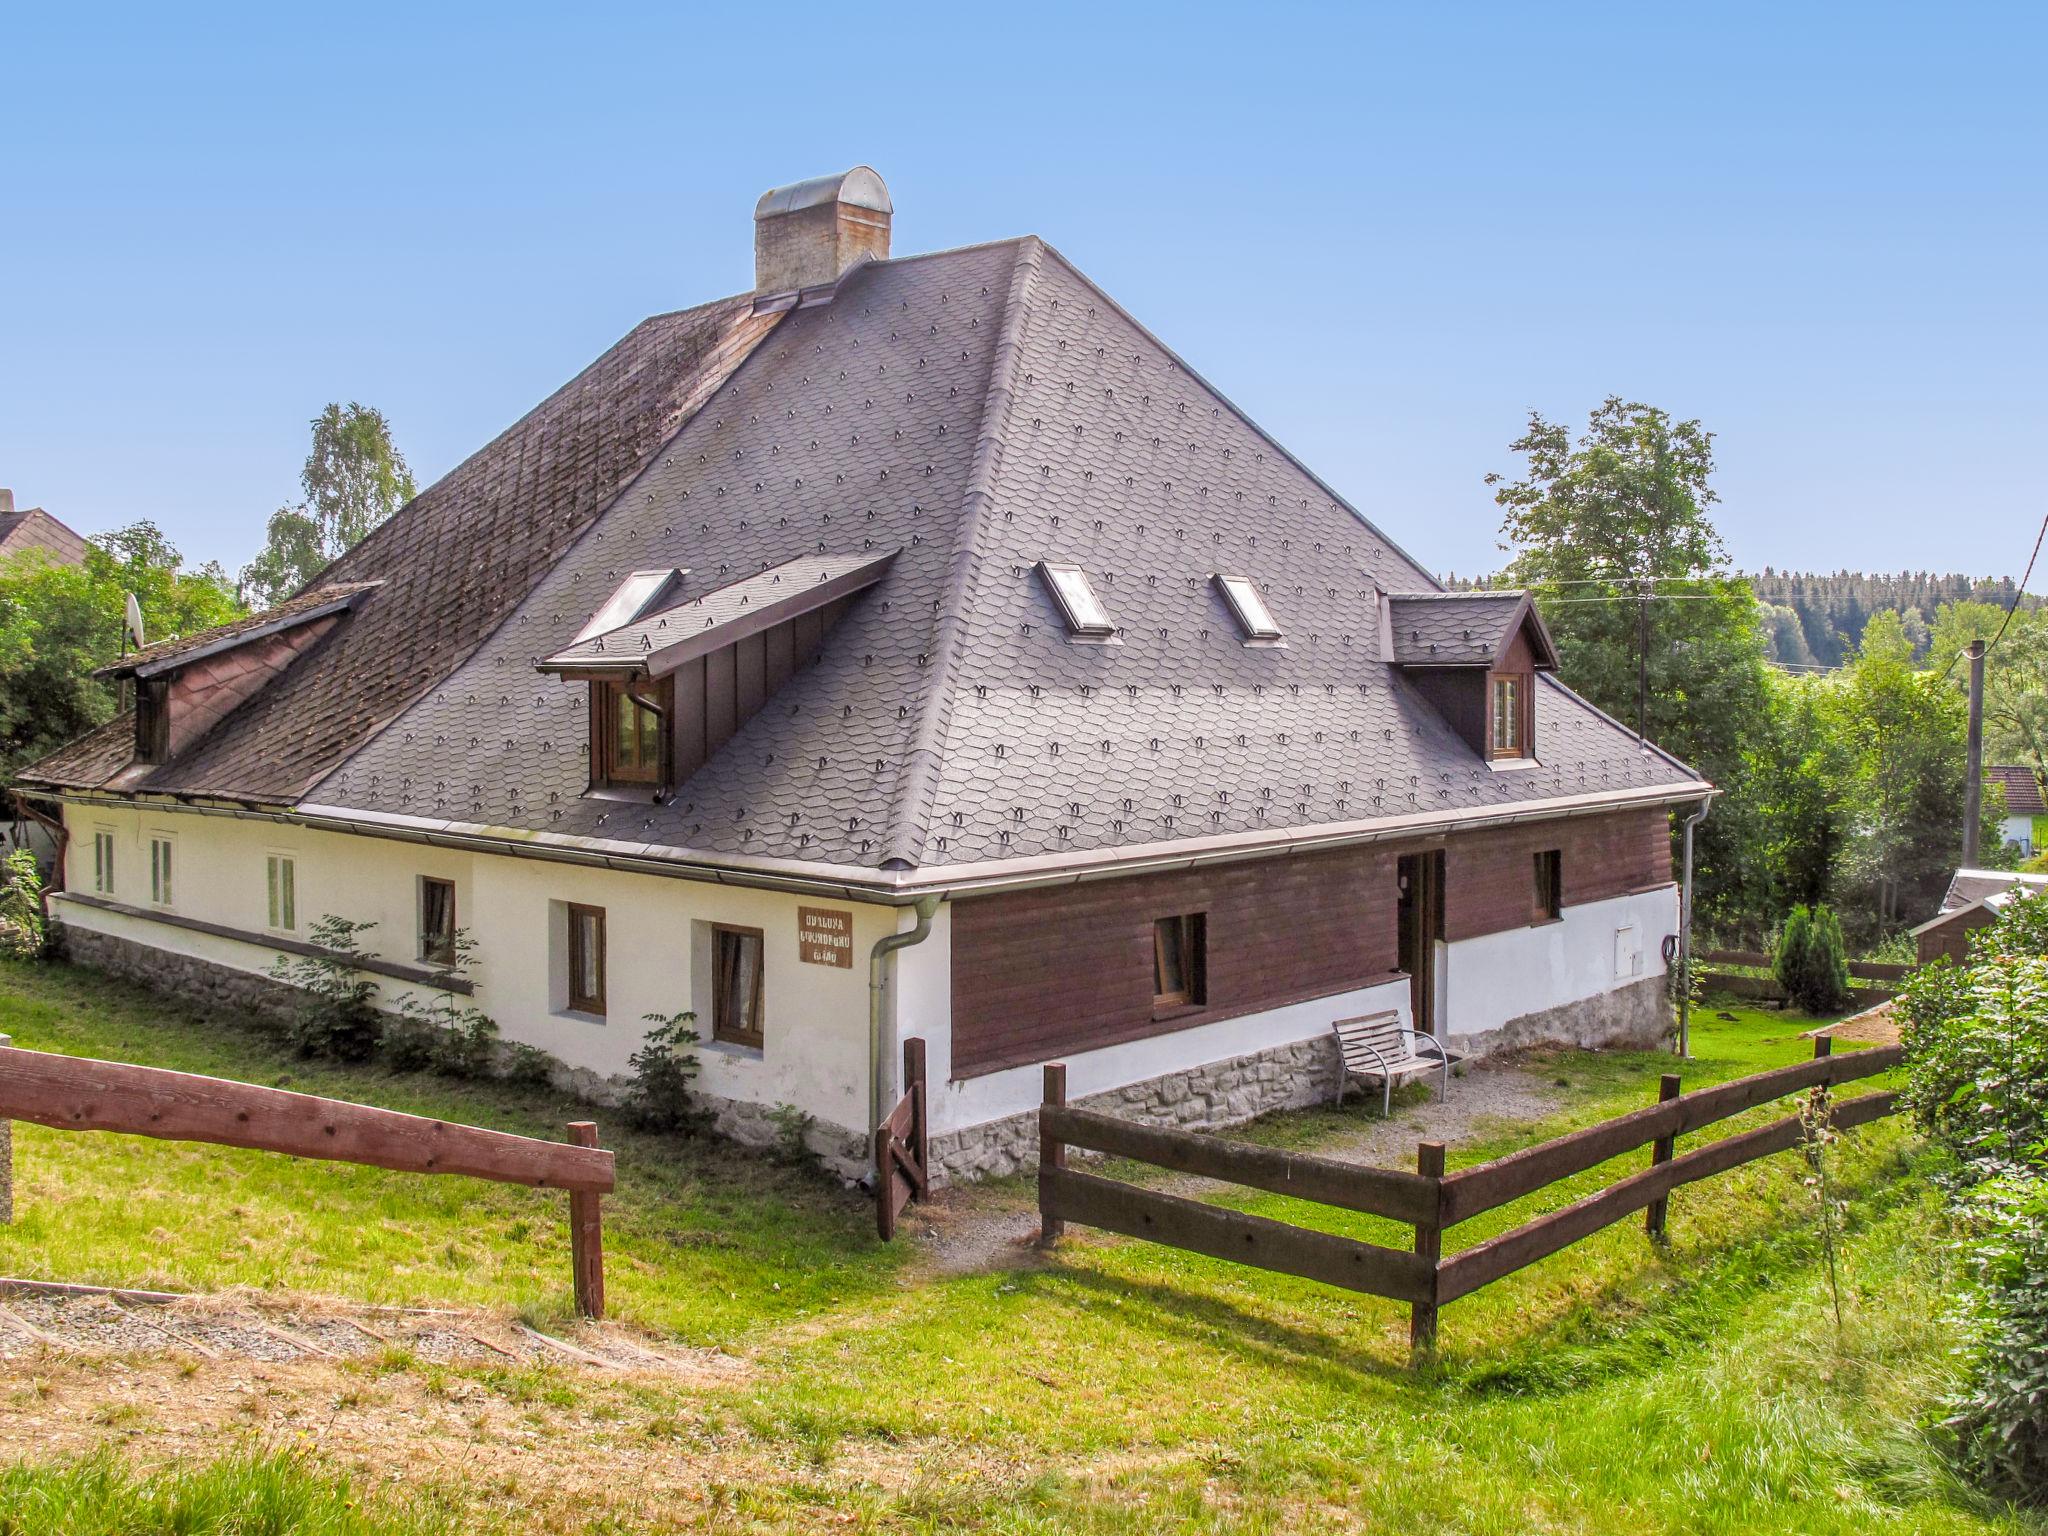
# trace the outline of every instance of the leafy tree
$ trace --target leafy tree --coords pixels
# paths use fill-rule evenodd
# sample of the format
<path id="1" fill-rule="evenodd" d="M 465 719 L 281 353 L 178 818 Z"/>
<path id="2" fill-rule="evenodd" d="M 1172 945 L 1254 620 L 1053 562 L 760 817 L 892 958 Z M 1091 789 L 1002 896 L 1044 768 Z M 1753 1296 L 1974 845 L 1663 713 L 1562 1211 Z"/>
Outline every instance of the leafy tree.
<path id="1" fill-rule="evenodd" d="M 243 614 L 224 572 L 213 563 L 192 571 L 153 523 L 143 521 L 91 539 L 81 565 L 59 565 L 37 550 L 0 564 L 0 778 L 11 778 L 15 771 L 112 717 L 119 705 L 116 687 L 90 676 L 94 669 L 117 660 L 122 649 L 126 595 L 136 594 L 150 640 L 206 630 Z"/>
<path id="2" fill-rule="evenodd" d="M 1676 421 L 1658 408 L 1611 397 L 1593 412 L 1580 437 L 1535 413 L 1512 449 L 1527 461 L 1522 479 L 1487 476 L 1504 514 L 1502 530 L 1514 555 L 1506 578 L 1534 590 L 1559 650 L 1562 680 L 1620 721 L 1636 720 L 1639 668 L 1647 674 L 1646 735 L 1716 783 L 1726 794 L 1696 838 L 1696 897 L 1703 917 L 1724 924 L 1782 911 L 1780 875 L 1759 851 L 1782 843 L 1765 782 L 1776 759 L 1761 740 L 1771 707 L 1763 615 L 1747 582 L 1729 573 L 1708 509 L 1714 502 L 1712 435 L 1697 421 Z"/>
<path id="3" fill-rule="evenodd" d="M 265 547 L 241 573 L 242 591 L 257 608 L 271 607 L 308 585 L 327 565 L 374 530 L 416 494 L 414 478 L 392 440 L 388 422 L 380 411 L 352 402 L 346 407 L 332 403 L 312 422 L 313 444 L 301 474 L 304 503 L 279 508 L 267 525 Z"/>

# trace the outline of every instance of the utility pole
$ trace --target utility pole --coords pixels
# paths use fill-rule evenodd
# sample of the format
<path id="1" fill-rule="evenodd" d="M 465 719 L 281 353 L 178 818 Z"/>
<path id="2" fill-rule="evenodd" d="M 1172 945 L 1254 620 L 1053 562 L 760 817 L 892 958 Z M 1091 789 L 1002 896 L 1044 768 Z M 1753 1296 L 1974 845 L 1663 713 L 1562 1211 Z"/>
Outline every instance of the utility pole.
<path id="1" fill-rule="evenodd" d="M 1647 654 L 1649 638 L 1649 624 L 1650 582 L 1647 577 L 1642 580 L 1638 602 L 1637 644 L 1639 668 L 1638 685 L 1638 729 L 1639 747 L 1647 743 Z"/>
<path id="2" fill-rule="evenodd" d="M 1986 644 L 1981 638 L 1969 641 L 1966 651 L 1969 660 L 1968 709 L 1968 736 L 1964 815 L 1962 866 L 1974 869 L 1978 864 L 1981 818 L 1983 685 Z"/>

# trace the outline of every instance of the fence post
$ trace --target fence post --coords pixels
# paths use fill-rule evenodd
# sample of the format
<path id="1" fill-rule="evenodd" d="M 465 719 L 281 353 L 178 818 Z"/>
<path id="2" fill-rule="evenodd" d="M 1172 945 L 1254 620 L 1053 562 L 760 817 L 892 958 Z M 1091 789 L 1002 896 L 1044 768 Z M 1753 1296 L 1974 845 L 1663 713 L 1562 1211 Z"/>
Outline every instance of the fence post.
<path id="1" fill-rule="evenodd" d="M 1648 1236 L 1660 1241 L 1665 1238 L 1669 1203 L 1668 1196 L 1660 1196 L 1649 1204 L 1645 1218 L 1645 1229 Z M 1666 1136 L 1655 1139 L 1651 1161 L 1652 1167 L 1670 1161 L 1675 1151 L 1675 1136 Z M 1659 1103 L 1666 1103 L 1678 1097 L 1682 1091 L 1679 1074 L 1663 1074 L 1660 1079 Z"/>
<path id="2" fill-rule="evenodd" d="M 570 1194 L 570 1218 L 574 1293 L 577 1310 L 585 1319 L 602 1320 L 605 1308 L 600 1195 L 594 1191 L 572 1190 Z M 570 1122 L 566 1127 L 569 1142 L 594 1149 L 598 1144 L 597 1126 L 593 1121 Z"/>
<path id="3" fill-rule="evenodd" d="M 903 1043 L 903 1068 L 907 1094 L 911 1097 L 913 1109 L 911 1129 L 909 1139 L 911 1156 L 928 1188 L 930 1180 L 926 1044 L 922 1037 L 909 1037 Z M 915 1198 L 925 1199 L 926 1190 L 915 1191 Z"/>
<path id="4" fill-rule="evenodd" d="M 1064 1235 L 1064 1222 L 1051 1214 L 1047 1173 L 1051 1170 L 1064 1170 L 1067 1165 L 1067 1148 L 1065 1142 L 1051 1132 L 1041 1113 L 1039 1162 L 1040 1174 L 1041 1245 L 1048 1247 Z M 1049 1108 L 1065 1106 L 1067 1089 L 1065 1063 L 1047 1063 L 1043 1072 L 1044 1105 Z"/>
<path id="5" fill-rule="evenodd" d="M 1814 1037 L 1814 1057 L 1818 1059 L 1832 1057 L 1833 1036 L 1823 1034 Z"/>
<path id="6" fill-rule="evenodd" d="M 1417 1157 L 1417 1172 L 1423 1177 L 1437 1182 L 1433 1219 L 1426 1223 L 1417 1222 L 1413 1248 L 1417 1256 L 1427 1259 L 1431 1266 L 1431 1300 L 1413 1303 L 1411 1310 L 1410 1340 L 1412 1353 L 1426 1353 L 1435 1350 L 1439 1307 L 1436 1299 L 1441 1253 L 1442 1180 L 1445 1169 L 1445 1144 L 1440 1142 L 1419 1142 Z"/>

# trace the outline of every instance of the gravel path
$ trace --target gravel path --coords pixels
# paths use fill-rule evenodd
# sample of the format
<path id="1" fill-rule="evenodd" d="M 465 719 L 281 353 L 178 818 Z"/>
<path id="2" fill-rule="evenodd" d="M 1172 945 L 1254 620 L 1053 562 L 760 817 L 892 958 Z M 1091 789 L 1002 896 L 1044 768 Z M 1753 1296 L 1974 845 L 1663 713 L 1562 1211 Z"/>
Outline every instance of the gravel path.
<path id="1" fill-rule="evenodd" d="M 1417 1141 L 1434 1140 L 1454 1146 L 1545 1118 L 1565 1105 L 1566 1095 L 1556 1082 L 1556 1070 L 1539 1052 L 1513 1059 L 1489 1058 L 1472 1063 L 1462 1077 L 1453 1077 L 1448 1099 L 1397 1107 L 1391 1118 L 1383 1119 L 1357 1094 L 1347 1098 L 1347 1113 L 1356 1112 L 1356 1126 L 1317 1143 L 1312 1149 L 1319 1154 L 1374 1167 L 1413 1168 Z M 930 1203 L 906 1211 L 906 1232 L 918 1241 L 930 1265 L 940 1273 L 959 1274 L 1028 1266 L 1038 1262 L 1034 1245 L 1039 1226 L 1035 1192 L 1027 1180 L 1006 1180 L 994 1185 L 941 1190 Z M 1224 1187 L 1216 1180 L 1177 1175 L 1149 1187 L 1194 1197 Z"/>

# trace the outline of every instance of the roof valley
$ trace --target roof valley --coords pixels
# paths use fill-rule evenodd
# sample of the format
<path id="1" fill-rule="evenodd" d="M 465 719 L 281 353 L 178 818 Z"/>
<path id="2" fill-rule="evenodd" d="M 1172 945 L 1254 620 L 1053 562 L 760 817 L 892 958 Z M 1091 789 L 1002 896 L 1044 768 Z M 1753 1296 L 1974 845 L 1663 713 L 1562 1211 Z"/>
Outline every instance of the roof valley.
<path id="1" fill-rule="evenodd" d="M 945 740 L 951 721 L 955 681 L 967 619 L 964 609 L 971 589 L 983 519 L 992 511 L 1026 322 L 1044 251 L 1043 243 L 1034 235 L 1021 240 L 1011 271 L 1002 329 L 994 351 L 991 374 L 962 508 L 962 521 L 935 625 L 931 679 L 922 702 L 922 713 L 899 779 L 887 858 L 914 866 L 923 863 L 930 835 L 929 821 L 943 774 Z"/>

